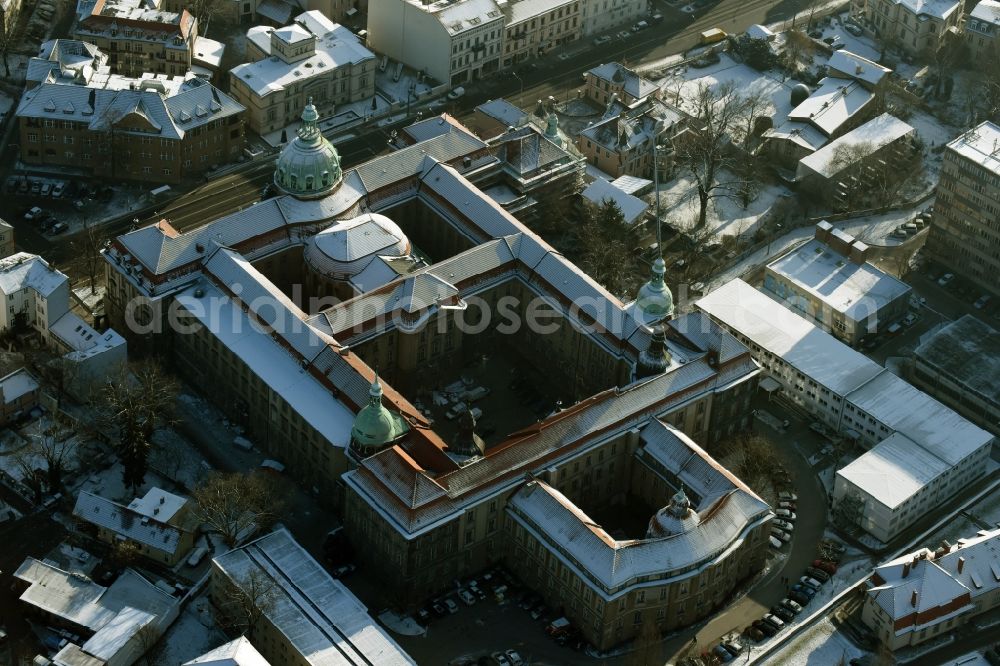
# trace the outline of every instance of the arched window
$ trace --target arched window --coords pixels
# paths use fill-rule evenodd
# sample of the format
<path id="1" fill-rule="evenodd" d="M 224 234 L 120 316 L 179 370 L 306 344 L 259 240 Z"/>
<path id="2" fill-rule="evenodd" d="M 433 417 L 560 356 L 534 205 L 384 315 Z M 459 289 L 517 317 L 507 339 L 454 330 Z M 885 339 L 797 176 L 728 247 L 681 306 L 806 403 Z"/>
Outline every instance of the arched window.
<path id="1" fill-rule="evenodd" d="M 314 175 L 307 175 L 305 179 L 305 191 L 311 191 L 314 187 Z"/>
<path id="2" fill-rule="evenodd" d="M 291 188 L 294 189 L 297 187 L 297 177 L 295 174 L 291 174 L 289 183 Z"/>
<path id="3" fill-rule="evenodd" d="M 329 171 L 322 171 L 321 178 L 322 186 L 328 186 L 330 183 L 330 175 Z"/>

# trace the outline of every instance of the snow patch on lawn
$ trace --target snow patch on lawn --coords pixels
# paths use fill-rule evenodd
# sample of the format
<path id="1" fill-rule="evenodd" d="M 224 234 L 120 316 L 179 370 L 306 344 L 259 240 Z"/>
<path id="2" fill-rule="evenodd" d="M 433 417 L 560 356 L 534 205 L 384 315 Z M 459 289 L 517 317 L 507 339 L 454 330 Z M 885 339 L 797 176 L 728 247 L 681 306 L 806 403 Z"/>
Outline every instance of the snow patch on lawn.
<path id="1" fill-rule="evenodd" d="M 828 666 L 840 663 L 847 663 L 851 659 L 866 654 L 835 628 L 828 618 L 807 630 L 766 661 L 771 664 L 793 666 Z"/>

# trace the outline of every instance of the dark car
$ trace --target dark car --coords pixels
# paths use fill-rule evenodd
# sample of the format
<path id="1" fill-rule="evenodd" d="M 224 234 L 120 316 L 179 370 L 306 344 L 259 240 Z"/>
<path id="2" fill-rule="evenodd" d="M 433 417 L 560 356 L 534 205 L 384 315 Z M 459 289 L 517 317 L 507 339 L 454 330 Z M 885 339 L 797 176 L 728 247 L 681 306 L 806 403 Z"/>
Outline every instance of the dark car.
<path id="1" fill-rule="evenodd" d="M 742 650 L 741 646 L 731 642 L 725 642 L 721 644 L 733 657 L 737 657 L 741 654 Z"/>
<path id="2" fill-rule="evenodd" d="M 431 609 L 434 615 L 439 618 L 444 617 L 448 615 L 448 611 L 444 604 L 436 601 L 431 604 Z"/>
<path id="3" fill-rule="evenodd" d="M 782 606 L 775 606 L 771 608 L 771 613 L 783 620 L 789 622 L 793 620 L 795 616 L 791 611 L 786 608 Z"/>
<path id="4" fill-rule="evenodd" d="M 425 624 L 429 622 L 434 614 L 433 608 L 429 605 L 425 605 L 419 609 L 416 614 L 418 621 Z"/>
<path id="5" fill-rule="evenodd" d="M 775 636 L 778 630 L 774 627 L 766 622 L 762 620 L 756 620 L 753 622 L 753 626 L 766 636 L 769 638 Z"/>
<path id="6" fill-rule="evenodd" d="M 746 629 L 745 634 L 753 640 L 757 642 L 762 642 L 765 638 L 764 634 L 756 627 L 751 626 Z"/>
<path id="7" fill-rule="evenodd" d="M 796 590 L 793 590 L 788 593 L 788 598 L 794 601 L 803 606 L 809 603 L 810 597 Z"/>
<path id="8" fill-rule="evenodd" d="M 833 563 L 826 560 L 818 559 L 813 561 L 812 566 L 815 568 L 820 569 L 831 575 L 837 573 L 837 566 Z"/>
<path id="9" fill-rule="evenodd" d="M 799 583 L 792 587 L 792 591 L 800 593 L 805 595 L 811 600 L 815 595 L 818 590 L 800 583 Z"/>
<path id="10" fill-rule="evenodd" d="M 826 572 L 820 569 L 812 567 L 806 569 L 806 574 L 822 583 L 826 582 L 830 579 L 830 575 Z"/>

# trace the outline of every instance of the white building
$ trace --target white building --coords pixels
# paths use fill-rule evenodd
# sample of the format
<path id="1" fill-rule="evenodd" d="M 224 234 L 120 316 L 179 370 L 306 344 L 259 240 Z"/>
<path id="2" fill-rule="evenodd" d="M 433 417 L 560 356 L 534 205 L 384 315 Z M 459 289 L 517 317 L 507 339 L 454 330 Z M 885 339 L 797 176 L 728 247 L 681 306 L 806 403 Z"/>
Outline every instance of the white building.
<path id="1" fill-rule="evenodd" d="M 853 346 L 865 335 L 882 331 L 890 324 L 904 315 L 908 308 L 909 286 L 867 262 L 868 246 L 824 220 L 816 225 L 814 238 L 769 263 L 765 269 L 763 291 L 835 337 Z"/>
<path id="2" fill-rule="evenodd" d="M 66 388 L 83 399 L 91 387 L 102 379 L 115 374 L 126 361 L 126 344 L 124 339 L 112 329 L 100 334 L 69 309 L 69 279 L 62 273 L 51 268 L 41 257 L 21 252 L 0 261 L 0 330 L 7 330 L 23 319 L 24 326 L 38 331 L 44 341 L 72 364 L 73 369 Z"/>
<path id="3" fill-rule="evenodd" d="M 444 84 L 456 85 L 483 78 L 500 69 L 506 19 L 499 2 L 492 0 L 441 0 L 431 3 L 423 3 L 418 0 L 379 0 L 368 3 L 368 44 L 376 51 L 419 71 L 423 72 Z"/>
<path id="4" fill-rule="evenodd" d="M 998 57 L 997 48 L 1000 31 L 1000 3 L 996 0 L 981 0 L 969 15 L 964 26 L 966 42 L 970 53 L 970 58 L 974 62 L 981 58 Z"/>
<path id="5" fill-rule="evenodd" d="M 247 56 L 250 61 L 230 69 L 230 94 L 245 106 L 248 126 L 260 135 L 283 129 L 298 120 L 301 110 L 310 99 L 320 110 L 322 115 L 333 111 L 335 106 L 371 98 L 374 94 L 376 58 L 348 29 L 331 21 L 317 11 L 308 11 L 297 16 L 293 24 L 277 29 L 267 26 L 254 26 L 247 31 Z"/>
<path id="6" fill-rule="evenodd" d="M 887 541 L 983 475 L 993 442 L 993 436 L 749 285 L 737 278 L 699 300 L 696 305 L 750 347 L 755 358 L 782 387 L 783 394 L 835 431 L 853 439 L 870 450 L 837 473 L 833 494 L 834 506 L 879 540 Z"/>
<path id="7" fill-rule="evenodd" d="M 936 551 L 925 548 L 898 557 L 877 567 L 868 582 L 861 620 L 877 635 L 879 640 L 893 650 L 922 643 L 967 622 L 974 616 L 997 607 L 1000 602 L 1000 530 L 978 532 L 976 537 L 958 540 L 956 546 L 944 541 Z"/>
<path id="8" fill-rule="evenodd" d="M 221 601 L 217 593 L 227 583 L 242 581 L 253 572 L 273 582 L 275 594 L 255 631 L 263 656 L 273 663 L 288 663 L 287 653 L 294 655 L 292 662 L 312 666 L 323 666 L 334 663 L 401 664 L 416 664 L 369 615 L 365 606 L 340 582 L 336 580 L 297 543 L 286 529 L 282 528 L 213 559 L 211 590 L 217 606 Z"/>
<path id="9" fill-rule="evenodd" d="M 261 655 L 244 635 L 236 639 L 211 650 L 200 656 L 184 663 L 183 666 L 270 666 L 269 662 Z"/>
<path id="10" fill-rule="evenodd" d="M 582 0 L 581 14 L 582 28 L 582 36 L 586 37 L 604 32 L 618 26 L 638 20 L 646 14 L 648 4 L 643 0 Z"/>
<path id="11" fill-rule="evenodd" d="M 962 17 L 962 3 L 957 0 L 852 0 L 852 15 L 876 33 L 882 41 L 911 55 L 920 55 L 937 48 L 949 28 L 958 28 Z"/>

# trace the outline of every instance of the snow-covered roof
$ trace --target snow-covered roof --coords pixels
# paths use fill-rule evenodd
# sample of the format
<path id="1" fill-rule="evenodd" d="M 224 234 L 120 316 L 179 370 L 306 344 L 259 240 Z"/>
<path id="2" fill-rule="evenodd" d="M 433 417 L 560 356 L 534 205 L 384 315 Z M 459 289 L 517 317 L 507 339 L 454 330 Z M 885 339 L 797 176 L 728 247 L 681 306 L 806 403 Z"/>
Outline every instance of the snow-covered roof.
<path id="1" fill-rule="evenodd" d="M 117 333 L 112 328 L 102 334 L 93 329 L 90 325 L 73 312 L 68 312 L 63 315 L 50 326 L 50 332 L 70 350 L 70 360 L 81 360 L 85 358 L 126 344 L 125 340 Z"/>
<path id="2" fill-rule="evenodd" d="M 398 225 L 386 216 L 375 213 L 366 213 L 357 217 L 340 221 L 318 233 L 309 241 L 304 252 L 304 259 L 313 270 L 329 277 L 343 279 L 360 273 L 379 255 L 398 257 L 410 254 L 411 248 L 409 241 Z"/>
<path id="3" fill-rule="evenodd" d="M 697 301 L 696 306 L 728 327 L 741 333 L 757 345 L 784 360 L 801 372 L 837 395 L 847 395 L 884 371 L 882 367 L 815 326 L 805 319 L 741 280 L 736 278 Z"/>
<path id="4" fill-rule="evenodd" d="M 856 263 L 817 239 L 813 239 L 767 265 L 768 270 L 785 279 L 816 298 L 834 311 L 840 312 L 857 321 L 863 320 L 883 307 L 910 292 L 908 285 L 866 262 Z"/>
<path id="5" fill-rule="evenodd" d="M 80 647 L 84 652 L 98 659 L 109 661 L 143 628 L 156 620 L 156 616 L 148 612 L 131 607 L 127 607 L 122 610 Z"/>
<path id="6" fill-rule="evenodd" d="M 878 84 L 884 76 L 892 72 L 892 70 L 868 59 L 846 50 L 839 50 L 833 52 L 827 63 L 828 70 L 836 70 L 830 75 L 840 74 L 873 85 Z"/>
<path id="7" fill-rule="evenodd" d="M 891 510 L 895 509 L 929 483 L 948 470 L 950 466 L 900 433 L 894 433 L 867 452 L 835 473 L 868 494 L 876 501 Z"/>
<path id="8" fill-rule="evenodd" d="M 797 177 L 801 178 L 813 173 L 825 178 L 834 178 L 842 172 L 855 167 L 854 163 L 845 164 L 837 159 L 845 149 L 865 150 L 868 155 L 915 132 L 913 127 L 887 113 L 878 116 L 829 143 L 819 150 L 801 159 L 797 171 Z"/>
<path id="9" fill-rule="evenodd" d="M 606 149 L 617 151 L 644 149 L 652 150 L 652 141 L 663 133 L 671 129 L 684 118 L 680 112 L 656 98 L 646 97 L 619 111 L 608 113 L 600 120 L 582 130 L 579 135 Z"/>
<path id="10" fill-rule="evenodd" d="M 961 3 L 957 0 L 895 0 L 895 5 L 903 7 L 911 13 L 917 16 L 928 16 L 942 20 L 944 20 L 961 7 Z"/>
<path id="11" fill-rule="evenodd" d="M 144 497 L 136 497 L 129 504 L 127 508 L 145 516 L 168 524 L 176 513 L 182 509 L 189 500 L 184 497 L 171 493 L 157 487 L 151 487 Z"/>
<path id="12" fill-rule="evenodd" d="M 948 145 L 948 149 L 969 160 L 984 169 L 996 175 L 1000 175 L 1000 127 L 992 122 L 986 121 L 951 141 Z"/>
<path id="13" fill-rule="evenodd" d="M 821 80 L 819 88 L 804 101 L 789 112 L 788 118 L 795 121 L 808 122 L 829 136 L 835 134 L 841 126 L 869 104 L 874 98 L 874 93 L 856 81 L 848 81 L 832 77 L 827 77 Z"/>
<path id="14" fill-rule="evenodd" d="M 630 175 L 623 175 L 610 182 L 616 188 L 628 194 L 634 195 L 648 188 L 652 187 L 654 181 Z"/>
<path id="15" fill-rule="evenodd" d="M 491 22 L 503 20 L 504 14 L 495 0 L 439 0 L 430 4 L 417 0 L 405 0 L 422 11 L 433 14 L 451 35 L 456 35 L 468 30 L 480 28 Z"/>
<path id="16" fill-rule="evenodd" d="M 637 455 L 651 454 L 665 469 L 671 484 L 682 483 L 686 491 L 692 489 L 691 481 L 701 488 L 719 483 L 718 489 L 700 500 L 696 507 L 701 518 L 697 525 L 685 531 L 651 539 L 615 540 L 560 492 L 542 481 L 531 481 L 513 495 L 508 504 L 511 515 L 544 542 L 557 544 L 556 553 L 564 562 L 600 587 L 605 594 L 612 595 L 621 591 L 621 586 L 637 583 L 644 577 L 668 578 L 678 575 L 694 576 L 702 568 L 714 562 L 749 536 L 750 530 L 772 517 L 769 506 L 731 475 L 725 474 L 716 462 L 681 432 L 654 419 L 643 430 L 643 447 Z"/>
<path id="17" fill-rule="evenodd" d="M 182 666 L 270 666 L 269 662 L 261 655 L 244 635 L 236 639 L 211 650 L 202 655 L 184 663 Z"/>
<path id="18" fill-rule="evenodd" d="M 542 16 L 566 6 L 575 4 L 577 0 L 518 0 L 520 1 L 507 3 L 508 13 L 507 27 L 511 26 L 520 22 Z M 572 11 L 567 7 L 566 12 Z"/>
<path id="19" fill-rule="evenodd" d="M 311 78 L 324 77 L 328 79 L 337 68 L 355 65 L 367 60 L 374 61 L 375 55 L 362 45 L 358 37 L 346 28 L 334 23 L 332 29 L 316 34 L 315 51 L 309 58 L 292 62 L 286 62 L 275 55 L 253 62 L 240 64 L 230 70 L 231 77 L 238 79 L 260 97 L 282 90 L 291 85 L 302 85 Z M 312 29 L 322 30 L 326 24 L 306 16 L 310 11 L 296 17 L 297 24 L 279 30 L 294 31 L 296 35 L 300 33 L 311 34 Z M 263 30 L 251 28 L 259 36 L 272 33 L 273 29 L 267 28 Z"/>
<path id="20" fill-rule="evenodd" d="M 149 517 L 111 500 L 85 491 L 81 491 L 73 511 L 75 517 L 103 528 L 144 545 L 148 548 L 175 555 L 179 546 L 182 533 L 180 528 L 168 524 L 158 516 Z"/>
<path id="21" fill-rule="evenodd" d="M 311 374 L 300 359 L 295 357 L 262 329 L 256 320 L 251 321 L 247 312 L 213 284 L 202 280 L 177 295 L 176 301 L 193 316 L 272 390 L 283 398 L 296 413 L 329 442 L 331 446 L 344 447 L 348 446 L 354 414 Z M 310 335 L 317 340 L 312 347 L 303 350 L 310 361 L 326 347 L 315 334 Z M 271 308 L 276 301 L 264 298 L 257 305 L 265 311 Z M 296 328 L 295 322 L 285 318 L 279 325 L 282 330 Z M 300 321 L 297 327 L 309 336 L 311 328 Z"/>
<path id="22" fill-rule="evenodd" d="M 523 110 L 501 97 L 500 99 L 490 100 L 477 106 L 475 110 L 493 119 L 507 127 L 518 127 L 524 123 L 527 115 Z"/>
<path id="23" fill-rule="evenodd" d="M 274 582 L 275 597 L 269 608 L 263 609 L 268 621 L 285 636 L 291 646 L 309 666 L 338 666 L 350 664 L 416 664 L 368 614 L 366 607 L 339 581 L 332 578 L 326 570 L 295 541 L 286 529 L 282 528 L 212 560 L 221 574 L 238 581 L 255 571 Z"/>
<path id="24" fill-rule="evenodd" d="M 289 44 L 307 40 L 316 37 L 310 31 L 297 24 L 293 24 L 283 27 L 277 28 L 272 31 L 272 35 Z"/>
<path id="25" fill-rule="evenodd" d="M 39 385 L 36 379 L 25 369 L 21 368 L 0 379 L 0 397 L 4 404 L 9 404 L 17 400 L 28 393 L 38 390 Z"/>
<path id="26" fill-rule="evenodd" d="M 626 224 L 632 224 L 639 220 L 649 207 L 648 203 L 621 190 L 612 183 L 597 178 L 580 194 L 593 204 L 600 206 L 607 200 L 614 201 L 619 207 L 623 215 Z"/>
<path id="27" fill-rule="evenodd" d="M 973 315 L 967 314 L 945 326 L 919 345 L 914 353 L 919 362 L 932 366 L 955 383 L 961 385 L 994 404 L 1000 404 L 1000 332 Z"/>
<path id="28" fill-rule="evenodd" d="M 819 150 L 829 141 L 828 137 L 807 122 L 787 121 L 778 126 L 769 129 L 764 133 L 763 137 L 791 141 L 810 151 Z"/>
<path id="29" fill-rule="evenodd" d="M 969 15 L 969 18 L 996 25 L 1000 25 L 1000 3 L 996 0 L 980 0 Z"/>
<path id="30" fill-rule="evenodd" d="M 200 63 L 212 68 L 217 69 L 221 64 L 225 49 L 225 45 L 221 42 L 198 36 L 195 41 L 192 57 L 193 61 Z"/>
<path id="31" fill-rule="evenodd" d="M 772 39 L 776 34 L 766 26 L 758 24 L 754 24 L 747 29 L 745 34 L 751 39 L 768 40 Z"/>
<path id="32" fill-rule="evenodd" d="M 30 585 L 20 597 L 21 601 L 41 609 L 70 623 L 97 632 L 126 608 L 133 608 L 161 617 L 177 600 L 151 583 L 131 569 L 125 569 L 110 587 L 101 586 L 81 574 L 67 572 L 47 563 L 28 557 L 13 575 Z"/>
<path id="33" fill-rule="evenodd" d="M 643 98 L 659 90 L 657 84 L 643 77 L 621 64 L 616 62 L 602 64 L 588 70 L 585 74 L 607 82 L 614 86 L 621 86 L 623 92 L 636 99 Z"/>
<path id="34" fill-rule="evenodd" d="M 24 252 L 20 252 L 0 260 L 0 291 L 9 296 L 23 289 L 30 288 L 44 298 L 48 298 L 53 292 L 67 282 L 68 278 L 60 272 L 51 268 L 45 260 L 38 256 Z"/>

